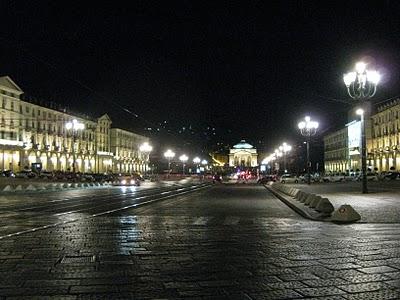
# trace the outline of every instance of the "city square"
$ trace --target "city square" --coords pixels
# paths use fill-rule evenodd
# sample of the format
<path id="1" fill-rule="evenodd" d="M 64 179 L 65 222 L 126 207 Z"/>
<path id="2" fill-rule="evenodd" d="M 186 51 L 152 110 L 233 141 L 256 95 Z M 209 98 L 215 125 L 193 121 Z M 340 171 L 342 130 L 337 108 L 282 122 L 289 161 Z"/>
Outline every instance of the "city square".
<path id="1" fill-rule="evenodd" d="M 0 300 L 19 299 L 171 299 L 214 300 L 323 299 L 400 299 L 400 5 L 394 1 L 348 1 L 344 4 L 312 1 L 250 2 L 190 1 L 157 2 L 69 3 L 40 0 L 32 2 L 4 1 L 0 54 Z"/>

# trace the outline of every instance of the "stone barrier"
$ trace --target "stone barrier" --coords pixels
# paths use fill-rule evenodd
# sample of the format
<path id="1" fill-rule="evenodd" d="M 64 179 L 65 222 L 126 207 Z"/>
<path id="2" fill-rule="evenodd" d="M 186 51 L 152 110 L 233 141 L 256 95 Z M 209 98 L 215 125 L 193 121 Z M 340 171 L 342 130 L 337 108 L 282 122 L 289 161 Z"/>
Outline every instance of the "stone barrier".
<path id="1" fill-rule="evenodd" d="M 15 190 L 11 187 L 13 186 L 8 185 L 4 187 L 3 191 L 6 192 L 12 192 Z"/>
<path id="2" fill-rule="evenodd" d="M 326 214 L 330 214 L 329 215 L 334 211 L 334 208 L 330 201 L 326 198 L 321 198 L 318 204 L 315 208 L 316 211 Z"/>
<path id="3" fill-rule="evenodd" d="M 23 191 L 22 185 L 18 185 L 15 189 L 15 191 Z"/>
<path id="4" fill-rule="evenodd" d="M 340 206 L 337 210 L 333 212 L 331 219 L 332 222 L 341 223 L 347 223 L 359 221 L 361 217 L 358 212 L 356 212 L 352 206 L 348 205 L 344 205 Z"/>
<path id="5" fill-rule="evenodd" d="M 308 194 L 304 202 L 304 205 L 309 206 L 312 201 L 316 195 L 314 194 Z"/>
<path id="6" fill-rule="evenodd" d="M 25 190 L 30 191 L 36 191 L 37 190 L 36 187 L 31 184 L 27 186 Z"/>
<path id="7" fill-rule="evenodd" d="M 312 200 L 309 205 L 310 208 L 316 208 L 316 207 L 322 198 L 322 197 L 318 195 L 314 195 L 313 199 Z"/>

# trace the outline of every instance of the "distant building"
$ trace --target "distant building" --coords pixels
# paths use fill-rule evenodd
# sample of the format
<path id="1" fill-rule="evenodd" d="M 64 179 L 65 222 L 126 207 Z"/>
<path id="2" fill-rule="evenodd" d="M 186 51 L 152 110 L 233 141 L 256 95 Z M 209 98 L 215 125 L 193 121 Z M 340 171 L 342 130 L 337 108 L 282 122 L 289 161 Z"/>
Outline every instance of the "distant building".
<path id="1" fill-rule="evenodd" d="M 385 103 L 377 108 L 377 113 L 371 117 L 371 139 L 367 140 L 368 158 L 368 164 L 381 171 L 388 171 L 393 168 L 400 172 L 400 99 L 399 99 Z"/>
<path id="2" fill-rule="evenodd" d="M 56 105 L 47 105 L 35 102 L 21 97 L 23 93 L 22 89 L 8 76 L 2 76 L 0 80 L 0 170 L 6 170 L 19 171 L 26 168 L 31 168 L 33 164 L 41 166 L 42 170 L 53 171 L 73 171 L 73 157 L 75 151 L 75 168 L 77 172 L 88 172 L 99 173 L 124 170 L 131 171 L 144 171 L 148 163 L 148 155 L 141 155 L 139 151 L 140 143 L 149 139 L 126 131 L 122 141 L 118 136 L 111 142 L 111 132 L 120 130 L 111 128 L 112 121 L 106 113 L 98 118 L 94 118 L 69 112 L 65 109 L 56 108 Z M 84 129 L 79 131 L 74 138 L 72 132 L 66 128 L 66 124 L 74 119 L 84 124 Z"/>
<path id="3" fill-rule="evenodd" d="M 229 153 L 229 166 L 232 167 L 254 167 L 258 166 L 258 158 L 257 149 L 252 146 L 253 145 L 247 144 L 245 140 L 241 140 L 241 142 L 233 146 Z"/>
<path id="4" fill-rule="evenodd" d="M 400 172 L 400 99 L 396 99 L 378 107 L 376 112 L 366 122 L 367 163 L 367 168 L 371 170 L 376 170 L 380 172 L 394 169 Z M 361 124 L 359 120 L 353 120 L 342 129 L 324 136 L 324 154 L 325 172 L 331 172 L 351 170 L 361 170 Z"/>

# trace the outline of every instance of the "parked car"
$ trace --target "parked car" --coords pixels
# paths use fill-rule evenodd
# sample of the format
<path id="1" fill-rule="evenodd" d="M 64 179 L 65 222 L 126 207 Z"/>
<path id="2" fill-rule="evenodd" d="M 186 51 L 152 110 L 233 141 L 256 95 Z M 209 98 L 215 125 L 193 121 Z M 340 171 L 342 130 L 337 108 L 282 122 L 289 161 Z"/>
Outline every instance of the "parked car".
<path id="1" fill-rule="evenodd" d="M 15 177 L 15 175 L 13 171 L 9 170 L 4 170 L 6 171 L 2 171 L 1 174 L 2 177 Z"/>
<path id="2" fill-rule="evenodd" d="M 21 171 L 16 173 L 15 176 L 17 178 L 26 178 L 24 179 L 31 178 L 35 178 L 37 175 L 33 172 L 29 170 L 23 170 Z"/>
<path id="3" fill-rule="evenodd" d="M 275 182 L 276 180 L 276 175 L 267 175 L 265 176 L 261 177 L 263 178 L 258 179 L 257 183 L 261 184 L 265 184 L 272 181 Z"/>
<path id="4" fill-rule="evenodd" d="M 388 172 L 390 173 L 385 173 L 384 177 L 383 178 L 383 179 L 388 180 L 395 180 L 400 179 L 400 173 L 396 172 Z"/>
<path id="5" fill-rule="evenodd" d="M 325 174 L 322 178 L 323 181 L 326 182 L 340 182 L 345 180 L 345 174 L 343 173 L 333 173 L 331 174 Z"/>
<path id="6" fill-rule="evenodd" d="M 378 175 L 375 173 L 368 172 L 367 175 L 367 180 L 370 181 L 378 181 L 379 179 L 378 180 Z M 356 181 L 361 181 L 362 179 L 362 174 L 360 174 L 356 177 Z"/>
<path id="7" fill-rule="evenodd" d="M 118 176 L 117 178 L 113 183 L 114 186 L 140 186 L 140 182 L 139 178 L 129 175 L 123 176 L 125 175 L 120 175 L 122 176 Z"/>
<path id="8" fill-rule="evenodd" d="M 280 183 L 297 183 L 299 182 L 299 178 L 297 176 L 289 174 L 285 174 L 283 175 L 282 175 L 280 179 Z"/>
<path id="9" fill-rule="evenodd" d="M 40 171 L 39 178 L 44 179 L 52 179 L 54 178 L 54 174 L 51 172 L 46 171 L 42 171 L 41 173 Z"/>

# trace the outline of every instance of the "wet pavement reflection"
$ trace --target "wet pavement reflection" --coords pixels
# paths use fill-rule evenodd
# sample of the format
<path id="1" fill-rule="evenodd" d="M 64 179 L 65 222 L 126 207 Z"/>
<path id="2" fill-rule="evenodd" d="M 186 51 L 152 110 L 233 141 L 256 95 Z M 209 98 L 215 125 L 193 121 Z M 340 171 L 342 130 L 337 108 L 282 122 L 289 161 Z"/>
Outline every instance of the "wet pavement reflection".
<path id="1" fill-rule="evenodd" d="M 49 296 L 58 299 L 253 299 L 303 299 L 313 297 L 324 299 L 399 299 L 400 259 L 400 224 L 357 224 L 341 226 L 330 223 L 313 222 L 301 218 L 261 186 L 252 185 L 230 186 L 218 185 L 213 187 L 133 208 L 129 208 L 98 217 L 84 218 L 79 213 L 62 216 L 75 218 L 76 221 L 39 231 L 3 239 L 0 245 L 0 297 L 12 298 Z"/>

